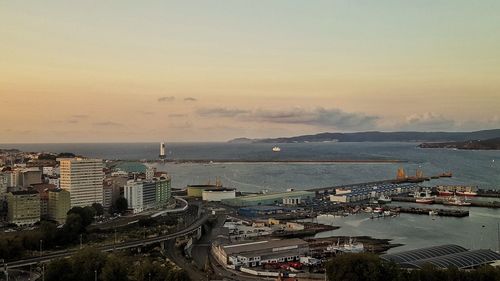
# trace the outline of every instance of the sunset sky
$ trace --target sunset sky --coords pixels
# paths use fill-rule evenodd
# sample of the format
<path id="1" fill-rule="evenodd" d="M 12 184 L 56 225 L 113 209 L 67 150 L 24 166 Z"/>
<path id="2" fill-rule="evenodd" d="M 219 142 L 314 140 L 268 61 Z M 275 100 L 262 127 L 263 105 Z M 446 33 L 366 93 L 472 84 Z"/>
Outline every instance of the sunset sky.
<path id="1" fill-rule="evenodd" d="M 397 130 L 458 131 L 500 128 L 500 1 L 416 0 L 274 1 L 123 1 L 34 1 L 1 1 L 0 7 L 0 142 L 124 142 L 147 141 L 223 141 L 237 137 L 273 137 L 326 132 L 346 132 L 372 130 L 393 131 Z"/>

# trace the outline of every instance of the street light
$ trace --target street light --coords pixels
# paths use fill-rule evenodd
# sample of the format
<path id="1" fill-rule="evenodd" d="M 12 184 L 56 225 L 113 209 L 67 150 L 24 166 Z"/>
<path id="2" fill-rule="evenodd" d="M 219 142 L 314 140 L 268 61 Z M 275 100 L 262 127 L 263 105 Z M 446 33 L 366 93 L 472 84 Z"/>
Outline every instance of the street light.
<path id="1" fill-rule="evenodd" d="M 97 269 L 95 270 L 94 271 L 95 275 L 94 273 L 95 279 L 95 281 L 97 281 Z"/>
<path id="2" fill-rule="evenodd" d="M 43 249 L 42 245 L 43 247 L 43 241 L 44 240 L 40 239 L 40 258 L 42 255 Z"/>

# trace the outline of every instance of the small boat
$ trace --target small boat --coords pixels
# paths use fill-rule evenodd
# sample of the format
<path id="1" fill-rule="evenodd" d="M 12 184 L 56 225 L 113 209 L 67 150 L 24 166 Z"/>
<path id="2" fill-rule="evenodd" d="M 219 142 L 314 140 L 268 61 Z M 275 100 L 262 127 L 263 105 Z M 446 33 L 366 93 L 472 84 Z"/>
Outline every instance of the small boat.
<path id="1" fill-rule="evenodd" d="M 367 206 L 364 210 L 364 212 L 368 213 L 372 213 L 373 211 L 373 209 L 372 208 L 368 206 L 368 208 Z"/>
<path id="2" fill-rule="evenodd" d="M 470 206 L 471 204 L 471 203 L 466 201 L 464 197 L 464 199 L 461 199 L 455 195 L 456 196 L 450 197 L 449 197 L 447 201 L 443 202 L 444 204 L 458 206 Z"/>
<path id="3" fill-rule="evenodd" d="M 415 194 L 415 201 L 416 203 L 429 204 L 433 204 L 435 199 L 435 196 L 431 196 L 430 194 L 431 194 L 429 190 L 428 191 L 427 189 L 423 191 Z"/>
<path id="4" fill-rule="evenodd" d="M 456 194 L 460 196 L 464 196 L 469 197 L 477 196 L 477 193 L 472 191 L 457 191 Z"/>
<path id="5" fill-rule="evenodd" d="M 384 196 L 386 195 L 381 195 L 378 200 L 379 205 L 380 204 L 384 204 L 392 202 L 392 199 L 389 197 Z"/>
<path id="6" fill-rule="evenodd" d="M 454 192 L 447 190 L 441 190 L 439 191 L 438 192 L 439 196 L 450 196 L 454 194 Z"/>
<path id="7" fill-rule="evenodd" d="M 334 252 L 355 253 L 359 253 L 364 252 L 364 247 L 363 243 L 357 242 L 355 242 L 352 238 L 348 238 L 350 239 L 344 243 L 342 246 L 338 240 L 336 244 L 331 245 L 326 248 L 325 252 Z"/>
<path id="8" fill-rule="evenodd" d="M 281 148 L 277 146 L 274 146 L 272 149 L 273 152 L 280 152 L 281 150 Z"/>
<path id="9" fill-rule="evenodd" d="M 438 211 L 434 210 L 430 210 L 429 213 L 430 216 L 433 216 L 438 215 Z"/>
<path id="10" fill-rule="evenodd" d="M 439 174 L 439 177 L 449 177 L 447 178 L 452 177 L 452 172 L 446 172 Z"/>

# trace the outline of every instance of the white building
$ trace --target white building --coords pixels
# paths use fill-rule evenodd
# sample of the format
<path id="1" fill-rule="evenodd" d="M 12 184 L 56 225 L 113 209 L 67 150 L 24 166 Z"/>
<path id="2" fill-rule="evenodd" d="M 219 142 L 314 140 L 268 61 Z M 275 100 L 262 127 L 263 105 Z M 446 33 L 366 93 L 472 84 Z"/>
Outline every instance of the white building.
<path id="1" fill-rule="evenodd" d="M 70 192 L 71 202 L 71 207 L 83 207 L 92 205 L 94 203 L 103 204 L 103 179 L 104 175 L 103 170 L 103 163 L 101 159 L 69 158 L 56 159 L 60 162 L 60 188 Z"/>
<path id="2" fill-rule="evenodd" d="M 43 175 L 50 176 L 54 176 L 55 174 L 55 168 L 50 166 L 47 166 L 42 168 Z"/>
<path id="3" fill-rule="evenodd" d="M 206 189 L 202 191 L 202 200 L 205 201 L 215 201 L 219 202 L 224 199 L 232 199 L 236 197 L 236 192 L 234 188 L 214 188 L 210 189 Z"/>
<path id="4" fill-rule="evenodd" d="M 125 186 L 124 187 L 124 196 L 127 200 L 128 206 L 128 208 L 133 210 L 133 213 L 139 213 L 143 211 L 144 210 L 143 199 L 143 185 L 142 181 L 129 180 Z"/>

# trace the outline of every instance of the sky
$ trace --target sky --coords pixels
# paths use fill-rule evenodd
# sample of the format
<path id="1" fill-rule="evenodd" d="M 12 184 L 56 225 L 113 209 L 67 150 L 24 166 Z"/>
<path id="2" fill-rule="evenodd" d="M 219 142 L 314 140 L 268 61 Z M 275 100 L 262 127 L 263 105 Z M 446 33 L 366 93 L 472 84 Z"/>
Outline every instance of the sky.
<path id="1" fill-rule="evenodd" d="M 0 143 L 190 141 L 224 141 L 238 137 L 261 138 L 332 132 L 420 130 L 425 131 L 463 131 L 500 128 L 500 1 L 430 0 L 407 1 L 393 0 L 298 1 L 294 0 L 246 1 L 233 0 L 189 1 L 35 1 L 0 1 L 0 119 Z"/>

